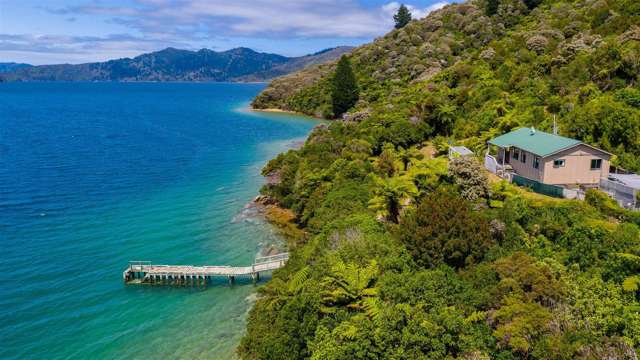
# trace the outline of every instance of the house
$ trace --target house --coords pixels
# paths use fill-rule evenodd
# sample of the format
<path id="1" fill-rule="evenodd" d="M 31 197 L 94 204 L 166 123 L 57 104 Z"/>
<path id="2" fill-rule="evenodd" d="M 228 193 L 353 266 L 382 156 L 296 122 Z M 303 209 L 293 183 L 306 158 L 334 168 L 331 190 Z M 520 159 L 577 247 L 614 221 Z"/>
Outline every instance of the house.
<path id="1" fill-rule="evenodd" d="M 609 153 L 577 140 L 536 130 L 535 128 L 521 128 L 490 140 L 489 144 L 497 148 L 497 158 L 487 154 L 485 161 L 487 168 L 500 175 L 505 176 L 510 173 L 514 173 L 527 180 L 543 184 L 560 186 L 565 188 L 584 187 L 582 188 L 598 187 L 601 179 L 606 179 L 609 175 L 609 161 L 612 155 Z"/>

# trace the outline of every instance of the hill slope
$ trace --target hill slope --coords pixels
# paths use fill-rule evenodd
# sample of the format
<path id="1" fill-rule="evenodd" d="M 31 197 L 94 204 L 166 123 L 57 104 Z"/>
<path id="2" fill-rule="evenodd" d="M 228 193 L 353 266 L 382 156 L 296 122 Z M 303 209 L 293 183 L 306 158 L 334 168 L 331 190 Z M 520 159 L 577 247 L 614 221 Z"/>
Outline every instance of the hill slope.
<path id="1" fill-rule="evenodd" d="M 561 132 L 601 147 L 610 152 L 618 154 L 617 165 L 640 171 L 640 123 L 636 97 L 639 66 L 640 29 L 638 22 L 638 3 L 630 0 L 553 2 L 530 11 L 524 2 L 504 0 L 496 15 L 486 17 L 482 5 L 465 4 L 448 6 L 424 19 L 412 23 L 352 52 L 351 59 L 359 81 L 361 97 L 353 112 L 363 111 L 373 117 L 415 118 L 433 129 L 434 134 L 466 139 L 471 147 L 478 149 L 489 136 L 520 126 L 534 126 L 550 131 L 553 115 L 557 116 Z M 280 108 L 328 118 L 332 117 L 329 92 L 329 80 L 335 65 L 329 62 L 275 80 L 252 102 L 255 108 Z M 615 122 L 624 128 L 618 129 L 611 127 Z"/>
<path id="2" fill-rule="evenodd" d="M 31 67 L 32 65 L 21 63 L 10 62 L 8 63 L 0 63 L 0 73 L 11 72 L 9 71 L 14 71 L 21 68 Z"/>
<path id="3" fill-rule="evenodd" d="M 640 90 L 637 85 L 640 67 L 640 3 L 634 0 L 490 0 L 499 5 L 496 14 L 486 14 L 484 1 L 451 5 L 352 52 L 351 61 L 360 85 L 360 100 L 346 118 L 316 128 L 302 148 L 279 155 L 262 170 L 274 180 L 262 189 L 263 195 L 291 212 L 288 217 L 307 234 L 290 241 L 290 260 L 263 289 L 249 317 L 247 331 L 238 352 L 244 359 L 636 359 L 640 349 L 640 213 L 621 210 L 607 195 L 591 189 L 583 201 L 548 198 L 488 177 L 476 159 L 448 160 L 445 154 L 450 141 L 465 144 L 482 157 L 488 137 L 522 125 L 549 129 L 555 114 L 562 132 L 618 153 L 615 162 L 640 170 Z M 331 62 L 277 79 L 254 102 L 255 107 L 275 107 L 331 117 L 329 80 L 335 67 Z"/>
<path id="4" fill-rule="evenodd" d="M 328 56 L 321 54 L 290 58 L 275 54 L 261 53 L 245 48 L 238 48 L 222 52 L 217 52 L 206 49 L 192 51 L 169 48 L 156 52 L 141 55 L 134 58 L 117 59 L 104 62 L 73 65 L 68 64 L 48 65 L 20 68 L 2 75 L 5 81 L 262 81 L 297 70 L 320 61 L 329 60 L 349 51 L 349 46 L 327 50 Z"/>

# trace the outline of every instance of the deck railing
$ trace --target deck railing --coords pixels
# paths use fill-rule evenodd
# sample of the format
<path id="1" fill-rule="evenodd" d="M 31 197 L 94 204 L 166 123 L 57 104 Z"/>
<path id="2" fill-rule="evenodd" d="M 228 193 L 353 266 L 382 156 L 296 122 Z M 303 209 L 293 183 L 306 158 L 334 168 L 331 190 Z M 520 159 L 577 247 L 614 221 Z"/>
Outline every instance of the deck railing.
<path id="1" fill-rule="evenodd" d="M 495 174 L 497 174 L 499 167 L 497 160 L 494 156 L 487 154 L 485 156 L 485 160 L 484 164 L 486 169 Z"/>

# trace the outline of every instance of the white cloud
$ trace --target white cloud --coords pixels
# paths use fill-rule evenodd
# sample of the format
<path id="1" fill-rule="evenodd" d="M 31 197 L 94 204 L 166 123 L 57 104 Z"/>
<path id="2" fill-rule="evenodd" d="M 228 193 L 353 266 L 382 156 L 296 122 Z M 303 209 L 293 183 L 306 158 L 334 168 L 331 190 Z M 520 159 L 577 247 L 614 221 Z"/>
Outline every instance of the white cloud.
<path id="1" fill-rule="evenodd" d="M 28 62 L 35 64 L 42 63 L 50 63 L 51 60 L 40 61 L 39 59 L 60 59 L 53 62 L 70 62 L 74 63 L 87 61 L 87 55 L 91 55 L 91 61 L 101 61 L 115 58 L 136 56 L 142 53 L 153 51 L 166 46 L 183 47 L 188 47 L 188 43 L 158 41 L 124 34 L 113 34 L 105 37 L 85 36 L 43 35 L 21 34 L 0 34 L 0 55 L 9 58 L 23 58 L 28 55 Z"/>
<path id="2" fill-rule="evenodd" d="M 393 15 L 400 5 L 396 0 L 382 6 L 365 7 L 356 0 L 132 0 L 124 5 L 113 6 L 111 2 L 100 0 L 85 0 L 81 5 L 47 9 L 51 16 L 58 16 L 68 21 L 84 21 L 88 20 L 106 21 L 122 29 L 128 35 L 88 36 L 72 36 L 29 34 L 16 35 L 0 34 L 0 56 L 23 53 L 27 59 L 38 54 L 56 54 L 55 59 L 62 58 L 66 53 L 72 62 L 101 60 L 113 57 L 132 56 L 170 46 L 181 48 L 193 49 L 221 42 L 226 38 L 260 39 L 263 43 L 273 40 L 288 41 L 330 40 L 339 46 L 342 40 L 361 43 L 388 32 L 393 26 Z M 448 3 L 441 1 L 426 7 L 418 7 L 407 4 L 415 19 L 423 17 Z M 270 51 L 282 53 L 277 46 L 272 46 Z"/>
<path id="3" fill-rule="evenodd" d="M 135 0 L 135 6 L 121 7 L 90 5 L 53 10 L 54 12 L 64 14 L 92 14 L 112 16 L 114 22 L 132 27 L 144 33 L 161 33 L 177 35 L 184 31 L 199 31 L 207 34 L 277 37 L 326 37 L 367 38 L 381 35 L 390 29 L 393 23 L 392 16 L 399 6 L 399 2 L 392 2 L 377 8 L 365 8 L 353 0 L 301 0 L 297 1 L 281 0 L 186 0 L 178 1 L 156 0 Z M 425 8 L 407 5 L 416 19 L 423 17 L 430 12 L 447 4 L 446 2 L 438 2 Z"/>
<path id="4" fill-rule="evenodd" d="M 430 13 L 436 10 L 440 9 L 449 4 L 449 2 L 444 1 L 440 1 L 423 8 L 419 8 L 415 6 L 409 4 L 405 4 L 411 13 L 413 19 L 420 19 L 426 17 Z M 393 1 L 383 6 L 382 9 L 387 16 L 392 16 L 396 13 L 400 6 L 400 2 Z"/>

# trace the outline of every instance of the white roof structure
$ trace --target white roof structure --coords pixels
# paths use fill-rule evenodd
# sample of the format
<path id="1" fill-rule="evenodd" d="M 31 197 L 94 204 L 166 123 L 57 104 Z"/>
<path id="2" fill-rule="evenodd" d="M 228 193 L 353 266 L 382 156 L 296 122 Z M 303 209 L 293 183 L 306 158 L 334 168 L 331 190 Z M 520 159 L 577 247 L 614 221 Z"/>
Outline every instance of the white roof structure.
<path id="1" fill-rule="evenodd" d="M 452 146 L 450 149 L 451 151 L 461 156 L 473 155 L 473 152 L 469 149 L 464 146 Z"/>

